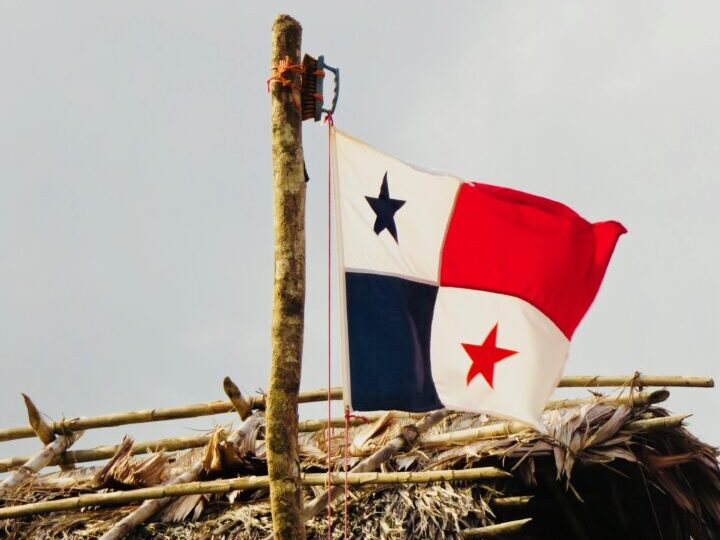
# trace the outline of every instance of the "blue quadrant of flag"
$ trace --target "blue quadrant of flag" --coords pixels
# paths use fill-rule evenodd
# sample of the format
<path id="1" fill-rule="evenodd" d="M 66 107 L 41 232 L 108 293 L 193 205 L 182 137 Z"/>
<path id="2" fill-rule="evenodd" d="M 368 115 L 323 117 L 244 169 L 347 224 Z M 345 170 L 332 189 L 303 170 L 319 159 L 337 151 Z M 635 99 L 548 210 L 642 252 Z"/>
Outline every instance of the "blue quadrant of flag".
<path id="1" fill-rule="evenodd" d="M 432 377 L 430 361 L 430 341 L 432 321 L 438 287 L 392 276 L 353 272 L 345 272 L 349 347 L 350 357 L 358 360 L 349 364 L 352 383 L 351 405 L 354 410 L 370 410 L 397 409 L 415 412 L 423 412 L 442 408 Z"/>

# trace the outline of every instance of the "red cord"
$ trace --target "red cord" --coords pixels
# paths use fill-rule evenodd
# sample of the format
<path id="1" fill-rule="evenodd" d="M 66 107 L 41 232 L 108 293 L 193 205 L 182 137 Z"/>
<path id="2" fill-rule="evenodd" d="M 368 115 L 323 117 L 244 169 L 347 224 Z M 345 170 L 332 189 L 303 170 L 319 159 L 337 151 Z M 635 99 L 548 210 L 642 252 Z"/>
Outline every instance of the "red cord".
<path id="1" fill-rule="evenodd" d="M 328 210 L 327 219 L 328 234 L 327 239 L 327 328 L 328 335 L 327 348 L 327 379 L 328 389 L 327 402 L 328 406 L 327 410 L 328 418 L 327 435 L 328 439 L 327 450 L 327 465 L 328 473 L 327 482 L 328 491 L 331 487 L 332 471 L 331 440 L 332 436 L 331 419 L 331 344 L 332 316 L 331 275 L 331 258 L 332 254 L 331 243 L 332 188 L 331 157 L 332 128 L 334 124 L 332 114 L 327 111 L 324 121 L 328 126 L 328 155 L 327 162 L 328 172 L 327 195 L 327 206 Z M 367 417 L 351 414 L 347 404 L 344 409 L 345 431 L 344 462 L 344 539 L 347 540 L 349 530 L 348 515 L 349 485 L 348 481 L 349 465 L 349 434 L 351 418 L 361 419 L 365 423 L 371 422 Z M 328 494 L 327 518 L 328 522 L 328 540 L 332 540 L 332 507 L 330 495 Z"/>
<path id="2" fill-rule="evenodd" d="M 366 423 L 371 422 L 367 417 L 358 415 L 351 414 L 348 406 L 345 406 L 345 411 L 344 415 L 345 421 L 345 437 L 344 460 L 344 539 L 348 540 L 348 511 L 349 489 L 348 481 L 349 463 L 348 455 L 349 449 L 349 436 L 350 422 L 351 418 L 356 418 L 361 420 Z"/>
<path id="3" fill-rule="evenodd" d="M 348 540 L 348 496 L 349 492 L 348 483 L 348 455 L 349 439 L 350 417 L 349 407 L 345 405 L 345 437 L 344 460 L 344 470 L 345 474 L 344 481 L 344 539 Z"/>
<path id="4" fill-rule="evenodd" d="M 331 178 L 331 141 L 333 121 L 331 113 L 327 113 L 324 122 L 328 124 L 328 150 L 327 167 L 328 171 L 327 180 L 327 292 L 327 383 L 328 390 L 327 401 L 327 414 L 328 418 L 327 431 L 327 467 L 328 475 L 327 482 L 329 491 L 331 488 L 332 463 L 331 448 L 332 431 L 331 424 L 331 337 L 332 321 L 331 317 L 332 313 L 331 278 L 331 199 L 332 195 Z M 330 497 L 328 493 L 327 513 L 328 527 L 328 540 L 332 540 L 332 505 Z"/>

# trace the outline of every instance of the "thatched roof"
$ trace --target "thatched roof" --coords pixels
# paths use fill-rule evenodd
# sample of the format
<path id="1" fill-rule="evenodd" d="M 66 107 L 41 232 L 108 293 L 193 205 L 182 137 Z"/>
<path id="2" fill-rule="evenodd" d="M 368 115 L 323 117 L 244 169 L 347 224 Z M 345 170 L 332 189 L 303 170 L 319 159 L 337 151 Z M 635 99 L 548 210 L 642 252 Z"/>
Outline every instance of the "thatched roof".
<path id="1" fill-rule="evenodd" d="M 504 538 L 567 539 L 624 539 L 709 540 L 720 538 L 720 476 L 716 449 L 698 440 L 654 402 L 665 395 L 633 401 L 634 395 L 618 401 L 604 401 L 598 396 L 582 404 L 545 411 L 546 434 L 479 415 L 453 414 L 384 465 L 382 471 L 474 470 L 483 467 L 498 467 L 511 474 L 505 477 L 412 484 L 369 485 L 351 488 L 348 507 L 350 538 L 464 538 L 464 531 L 531 518 L 524 526 L 510 527 Z M 262 411 L 255 413 L 239 433 L 228 427 L 215 429 L 205 447 L 177 452 L 160 452 L 143 456 L 131 456 L 132 441 L 127 438 L 110 461 L 100 467 L 84 467 L 31 477 L 16 488 L 0 491 L 0 502 L 5 508 L 40 501 L 58 500 L 89 493 L 113 492 L 157 485 L 195 466 L 202 480 L 266 475 Z M 266 486 L 178 497 L 130 534 L 129 538 L 187 539 L 192 538 L 265 539 L 272 529 Z M 120 506 L 93 507 L 0 520 L 0 538 L 98 538 L 141 503 L 136 502 Z M 414 420 L 406 415 L 387 413 L 373 422 L 350 429 L 349 466 L 381 447 Z M 311 473 L 326 472 L 327 430 L 301 433 L 302 471 Z M 333 429 L 333 469 L 343 470 L 344 429 Z M 324 515 L 308 522 L 308 538 L 327 538 L 327 519 Z M 334 505 L 333 538 L 343 538 L 342 496 Z M 322 486 L 306 487 L 306 502 L 324 491 Z"/>

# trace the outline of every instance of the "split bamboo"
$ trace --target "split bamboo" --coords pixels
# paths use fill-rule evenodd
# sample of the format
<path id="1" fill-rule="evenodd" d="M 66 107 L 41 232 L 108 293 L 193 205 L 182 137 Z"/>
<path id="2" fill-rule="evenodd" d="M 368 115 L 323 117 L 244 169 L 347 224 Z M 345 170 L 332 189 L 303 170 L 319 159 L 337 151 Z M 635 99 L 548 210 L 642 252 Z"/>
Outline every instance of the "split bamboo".
<path id="1" fill-rule="evenodd" d="M 44 419 L 34 403 L 29 396 L 23 393 L 22 395 L 27 410 L 29 423 L 33 431 L 45 446 L 55 440 L 55 434 L 51 426 Z"/>
<path id="2" fill-rule="evenodd" d="M 252 410 L 252 401 L 249 399 L 244 397 L 238 387 L 229 376 L 226 376 L 223 381 L 223 388 L 234 408 L 243 422 L 248 417 Z"/>
<path id="3" fill-rule="evenodd" d="M 0 489 L 5 489 L 13 487 L 19 484 L 32 475 L 37 473 L 52 462 L 60 457 L 62 453 L 78 439 L 82 433 L 70 434 L 58 437 L 46 446 L 38 453 L 28 460 L 19 468 L 15 470 L 6 478 L 0 484 Z"/>
<path id="4" fill-rule="evenodd" d="M 211 401 L 191 405 L 114 413 L 99 416 L 83 417 L 51 423 L 54 433 L 120 426 L 125 425 L 214 415 L 234 412 L 234 405 L 229 401 Z M 635 378 L 631 376 L 568 376 L 561 379 L 558 387 L 615 387 L 628 386 L 632 383 L 637 387 L 679 387 L 714 388 L 714 379 L 705 377 L 675 376 L 650 376 L 642 375 Z M 37 436 L 30 425 L 0 429 L 0 442 Z M 327 389 L 301 392 L 298 397 L 298 403 L 322 402 L 327 400 Z M 265 409 L 266 399 L 264 395 L 250 397 L 253 409 Z M 331 400 L 341 400 L 343 396 L 342 387 L 332 387 L 331 392 Z M 551 403 L 570 402 L 574 400 L 558 400 Z"/>
<path id="5" fill-rule="evenodd" d="M 174 499 L 170 497 L 156 499 L 143 501 L 140 506 L 114 525 L 111 529 L 102 536 L 99 540 L 121 540 L 135 528 L 146 521 L 165 507 Z M 202 463 L 197 463 L 187 471 L 168 481 L 165 485 L 174 485 L 191 482 L 195 481 L 202 469 Z"/>
<path id="6" fill-rule="evenodd" d="M 127 491 L 87 494 L 69 498 L 39 502 L 4 508 L 0 508 L 0 519 L 5 519 L 65 510 L 75 510 L 85 507 L 129 504 L 135 502 L 173 496 L 181 496 L 197 494 L 226 493 L 236 490 L 266 488 L 270 485 L 269 476 L 246 476 L 237 478 L 185 483 L 173 485 L 151 487 Z M 513 476 L 506 471 L 493 467 L 483 467 L 470 469 L 415 472 L 403 472 L 381 473 L 374 472 L 348 473 L 347 480 L 349 485 L 356 486 L 386 484 L 424 483 L 444 481 L 465 481 L 506 478 Z M 334 486 L 343 486 L 346 478 L 344 473 L 334 473 L 329 477 L 324 473 L 307 473 L 301 475 L 302 484 L 306 486 L 322 486 L 328 483 Z"/>
<path id="7" fill-rule="evenodd" d="M 37 436 L 44 445 L 50 444 L 57 437 L 51 426 L 44 418 L 42 414 L 29 396 L 23 393 L 22 394 L 28 415 L 28 419 L 31 427 Z M 61 459 L 59 465 L 62 470 L 71 470 L 74 466 L 73 464 L 64 462 L 66 461 Z"/>
<path id="8" fill-rule="evenodd" d="M 467 529 L 462 533 L 464 539 L 474 539 L 493 538 L 505 536 L 505 535 L 518 532 L 533 519 L 531 518 L 525 518 L 527 519 L 516 520 L 489 526 L 472 529 Z"/>

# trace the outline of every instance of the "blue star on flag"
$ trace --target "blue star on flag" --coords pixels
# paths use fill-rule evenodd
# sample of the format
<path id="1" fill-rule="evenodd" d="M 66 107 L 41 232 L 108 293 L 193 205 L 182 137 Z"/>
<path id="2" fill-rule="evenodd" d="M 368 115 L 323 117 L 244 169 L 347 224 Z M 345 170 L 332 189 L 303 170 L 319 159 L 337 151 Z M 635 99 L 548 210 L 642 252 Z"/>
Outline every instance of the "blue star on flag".
<path id="1" fill-rule="evenodd" d="M 390 198 L 387 176 L 387 171 L 383 179 L 378 197 L 365 197 L 368 203 L 376 215 L 374 226 L 374 231 L 378 236 L 383 230 L 387 230 L 397 243 L 399 243 L 396 225 L 394 217 L 396 212 L 404 205 L 406 201 Z"/>

